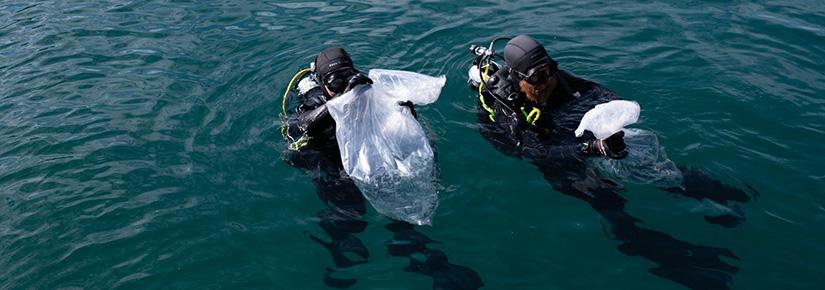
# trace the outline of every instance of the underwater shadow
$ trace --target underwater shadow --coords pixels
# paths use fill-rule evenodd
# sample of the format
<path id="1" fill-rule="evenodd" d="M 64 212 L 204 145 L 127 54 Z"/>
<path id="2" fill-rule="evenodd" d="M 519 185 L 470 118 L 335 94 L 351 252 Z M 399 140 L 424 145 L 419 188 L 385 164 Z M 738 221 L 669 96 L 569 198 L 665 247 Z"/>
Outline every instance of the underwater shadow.
<path id="1" fill-rule="evenodd" d="M 333 152 L 324 152 L 312 150 L 299 152 L 291 152 L 287 159 L 290 165 L 301 169 L 310 174 L 319 198 L 327 206 L 313 217 L 328 238 L 326 239 L 304 232 L 309 239 L 319 244 L 329 252 L 335 267 L 325 269 L 323 276 L 323 283 L 330 288 L 350 288 L 357 284 L 357 279 L 337 277 L 339 270 L 367 263 L 370 256 L 368 249 L 356 234 L 363 232 L 369 224 L 361 218 L 367 213 L 367 204 L 363 195 L 351 179 L 342 176 L 339 156 Z M 388 256 L 409 258 L 409 265 L 402 270 L 433 278 L 433 289 L 477 289 L 484 285 L 480 277 L 473 269 L 450 263 L 446 254 L 439 250 L 427 248 L 427 244 L 438 242 L 415 230 L 415 226 L 404 222 L 394 221 L 384 227 L 392 233 L 392 239 L 385 243 Z"/>
<path id="2" fill-rule="evenodd" d="M 753 187 L 746 183 L 742 183 L 751 191 L 751 195 L 738 188 L 724 184 L 720 181 L 713 178 L 703 171 L 699 169 L 680 165 L 678 166 L 684 177 L 684 187 L 680 188 L 661 188 L 662 190 L 700 201 L 707 199 L 725 207 L 731 211 L 718 216 L 713 216 L 705 215 L 704 218 L 708 223 L 715 224 L 728 228 L 736 227 L 745 221 L 745 216 L 744 211 L 740 208 L 739 203 L 744 203 L 752 200 L 758 198 L 759 194 Z"/>
<path id="3" fill-rule="evenodd" d="M 427 244 L 438 242 L 415 230 L 414 226 L 404 222 L 396 221 L 385 226 L 393 235 L 393 239 L 385 243 L 389 255 L 409 258 L 409 265 L 404 268 L 405 271 L 431 277 L 433 281 L 433 289 L 448 289 L 463 290 L 478 289 L 484 285 L 479 275 L 473 269 L 450 263 L 445 253 L 439 250 L 427 248 Z"/>
<path id="4" fill-rule="evenodd" d="M 561 163 L 548 159 L 532 161 L 555 190 L 586 202 L 603 217 L 607 224 L 611 238 L 620 242 L 616 249 L 628 256 L 639 256 L 657 264 L 657 266 L 649 269 L 652 274 L 672 281 L 692 289 L 730 289 L 734 276 L 740 269 L 726 262 L 721 257 L 739 260 L 729 249 L 698 245 L 676 239 L 669 235 L 661 232 L 643 228 L 638 226 L 641 220 L 628 214 L 625 210 L 626 199 L 619 195 L 619 191 L 623 190 L 621 186 L 610 180 L 600 176 L 596 169 L 588 168 L 581 164 Z M 578 168 L 571 170 L 571 165 Z"/>
<path id="5" fill-rule="evenodd" d="M 728 249 L 694 244 L 680 240 L 662 232 L 640 227 L 641 220 L 627 213 L 624 208 L 627 200 L 620 195 L 624 188 L 619 184 L 602 176 L 597 168 L 590 166 L 583 157 L 548 154 L 544 143 L 528 143 L 534 147 L 523 145 L 522 150 L 517 149 L 509 135 L 497 126 L 485 125 L 486 116 L 479 115 L 480 133 L 500 152 L 509 156 L 526 159 L 538 169 L 554 190 L 587 202 L 606 222 L 606 234 L 612 239 L 620 242 L 616 249 L 628 256 L 638 256 L 657 264 L 648 271 L 656 276 L 667 279 L 691 289 L 730 289 L 733 279 L 739 268 L 725 261 L 723 257 L 735 260 L 740 259 Z M 665 189 L 669 192 L 699 200 L 708 199 L 721 204 L 729 205 L 735 202 L 745 202 L 751 199 L 744 191 L 725 185 L 700 171 L 681 167 L 684 172 L 685 182 L 682 188 Z M 743 214 L 730 214 L 722 217 L 705 217 L 706 221 L 728 227 L 737 225 L 745 219 Z M 568 118 L 575 120 L 576 115 L 560 116 Z"/>

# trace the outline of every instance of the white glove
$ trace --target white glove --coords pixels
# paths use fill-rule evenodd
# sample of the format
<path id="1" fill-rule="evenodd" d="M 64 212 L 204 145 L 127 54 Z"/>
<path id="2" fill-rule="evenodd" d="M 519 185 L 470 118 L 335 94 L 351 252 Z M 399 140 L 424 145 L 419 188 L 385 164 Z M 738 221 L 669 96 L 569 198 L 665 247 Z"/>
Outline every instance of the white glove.
<path id="1" fill-rule="evenodd" d="M 300 94 L 304 94 L 310 90 L 316 87 L 318 87 L 318 84 L 309 77 L 304 77 L 298 84 L 297 86 Z"/>

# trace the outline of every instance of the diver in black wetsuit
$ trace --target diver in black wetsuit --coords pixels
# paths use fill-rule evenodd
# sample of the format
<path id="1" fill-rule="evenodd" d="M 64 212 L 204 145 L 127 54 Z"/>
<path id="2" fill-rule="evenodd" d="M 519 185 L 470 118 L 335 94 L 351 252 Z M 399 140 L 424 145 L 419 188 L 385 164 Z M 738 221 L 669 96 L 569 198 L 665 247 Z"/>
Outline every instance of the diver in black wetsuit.
<path id="1" fill-rule="evenodd" d="M 486 94 L 479 95 L 479 104 L 487 114 L 483 124 L 493 126 L 508 138 L 496 139 L 513 150 L 510 154 L 523 155 L 529 158 L 534 155 L 549 156 L 581 162 L 586 156 L 605 156 L 618 159 L 624 158 L 627 154 L 621 131 L 603 140 L 597 140 L 591 136 L 575 139 L 562 137 L 572 136 L 577 123 L 570 127 L 570 122 L 559 124 L 554 120 L 561 111 L 568 115 L 573 115 L 568 110 L 560 111 L 561 108 L 579 101 L 598 101 L 592 105 L 619 98 L 615 94 L 590 81 L 579 78 L 563 70 L 559 70 L 556 62 L 549 57 L 544 47 L 528 36 L 522 35 L 510 41 L 504 51 L 504 59 L 508 66 L 503 69 L 498 69 L 480 85 L 487 85 Z M 582 97 L 582 93 L 589 93 L 595 90 L 601 91 L 598 98 Z M 543 145 L 541 152 L 533 152 L 534 147 L 524 145 L 538 142 Z M 578 122 L 577 118 L 566 121 Z"/>
<path id="2" fill-rule="evenodd" d="M 344 171 L 335 134 L 335 122 L 327 110 L 326 102 L 358 86 L 371 84 L 372 80 L 354 68 L 352 59 L 346 51 L 340 48 L 328 48 L 320 53 L 314 62 L 314 72 L 302 79 L 298 84 L 298 105 L 294 113 L 286 117 L 283 133 L 288 145 L 285 158 L 289 164 L 308 172 L 316 186 L 318 197 L 328 206 L 316 215 L 318 224 L 329 237 L 329 242 L 311 234 L 306 234 L 309 238 L 325 247 L 330 253 L 336 269 L 346 268 L 367 262 L 370 254 L 362 241 L 355 235 L 366 228 L 367 222 L 360 218 L 366 213 L 366 199 Z M 385 227 L 393 233 L 393 240 L 385 242 L 390 255 L 409 258 L 410 264 L 405 271 L 432 277 L 434 289 L 477 289 L 483 285 L 478 274 L 469 268 L 449 263 L 444 252 L 426 247 L 434 241 L 416 231 L 411 224 L 394 221 Z M 328 287 L 345 288 L 352 286 L 358 281 L 333 277 L 335 269 L 327 268 L 323 281 Z M 398 104 L 409 108 L 416 119 L 417 115 L 411 102 L 407 101 Z"/>
<path id="3" fill-rule="evenodd" d="M 598 169 L 588 164 L 585 159 L 591 156 L 602 156 L 619 159 L 627 155 L 621 131 L 603 140 L 598 140 L 589 132 L 580 138 L 573 137 L 579 122 L 585 113 L 596 105 L 620 98 L 616 94 L 596 83 L 575 76 L 558 68 L 557 64 L 547 53 L 543 46 L 529 36 L 521 35 L 510 40 L 505 48 L 503 58 L 506 65 L 501 67 L 492 60 L 499 56 L 492 51 L 495 39 L 488 49 L 473 46 L 470 50 L 479 55 L 470 71 L 472 85 L 479 93 L 479 109 L 478 121 L 482 135 L 500 151 L 508 155 L 527 159 L 538 168 L 555 190 L 588 202 L 609 224 L 613 238 L 621 242 L 619 250 L 628 255 L 643 257 L 659 265 L 650 269 L 651 273 L 694 289 L 729 289 L 733 274 L 739 269 L 723 261 L 720 257 L 738 258 L 727 249 L 697 245 L 675 239 L 667 234 L 639 227 L 639 220 L 624 211 L 625 199 L 618 194 L 625 189 L 619 184 L 601 175 Z M 742 202 L 750 200 L 750 196 L 739 189 L 725 185 L 696 170 L 682 168 L 685 183 L 683 188 L 670 188 L 665 190 L 697 199 L 707 198 L 726 205 L 731 201 Z M 729 227 L 737 225 L 744 219 L 736 206 L 737 214 L 718 217 L 706 217 L 706 221 Z"/>

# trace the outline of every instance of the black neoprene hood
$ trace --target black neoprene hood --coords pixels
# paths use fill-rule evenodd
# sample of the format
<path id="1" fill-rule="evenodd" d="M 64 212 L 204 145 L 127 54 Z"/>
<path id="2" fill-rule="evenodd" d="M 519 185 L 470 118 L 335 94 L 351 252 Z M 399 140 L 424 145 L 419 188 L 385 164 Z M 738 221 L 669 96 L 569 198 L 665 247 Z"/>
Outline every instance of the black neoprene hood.
<path id="1" fill-rule="evenodd" d="M 504 50 L 504 57 L 505 61 L 509 67 L 521 73 L 526 74 L 529 69 L 536 67 L 540 65 L 549 63 L 551 68 L 551 73 L 557 69 L 557 64 L 547 53 L 544 47 L 534 39 L 532 37 L 525 35 L 518 35 L 508 42 Z"/>
<path id="2" fill-rule="evenodd" d="M 322 51 L 315 59 L 315 72 L 318 79 L 321 79 L 330 72 L 345 68 L 353 68 L 353 62 L 349 54 L 344 49 L 336 47 L 328 48 Z"/>

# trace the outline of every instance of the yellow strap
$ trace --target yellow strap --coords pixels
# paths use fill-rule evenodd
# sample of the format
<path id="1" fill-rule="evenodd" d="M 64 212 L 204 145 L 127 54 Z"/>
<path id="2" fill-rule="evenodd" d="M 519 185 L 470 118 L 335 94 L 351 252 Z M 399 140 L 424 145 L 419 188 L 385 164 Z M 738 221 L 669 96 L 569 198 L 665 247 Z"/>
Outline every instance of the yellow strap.
<path id="1" fill-rule="evenodd" d="M 280 129 L 282 136 L 286 137 L 287 134 L 286 129 L 285 121 L 287 116 L 286 109 L 287 98 L 289 91 L 293 88 L 293 84 L 295 80 L 307 73 L 311 71 L 309 70 L 311 69 L 305 68 L 299 71 L 293 76 L 288 85 L 282 98 L 282 110 L 279 115 L 281 120 L 281 125 Z"/>
<path id="2" fill-rule="evenodd" d="M 520 108 L 526 118 L 527 122 L 532 125 L 535 125 L 535 123 L 540 117 L 541 110 L 537 109 L 538 108 L 533 107 L 531 111 L 528 114 L 523 107 Z"/>
<path id="3" fill-rule="evenodd" d="M 487 105 L 484 98 L 482 93 L 482 89 L 484 84 L 484 81 L 486 81 L 488 74 L 490 65 L 488 64 L 486 67 L 484 74 L 482 76 L 482 80 L 479 84 L 478 92 L 479 94 L 479 99 L 482 105 L 482 108 L 488 112 L 490 116 L 488 116 L 491 121 L 495 122 L 493 109 Z"/>
<path id="4" fill-rule="evenodd" d="M 298 151 L 302 149 L 304 147 L 309 144 L 310 139 L 312 138 L 306 135 L 302 135 L 299 139 L 293 142 L 289 145 L 289 149 L 293 151 Z"/>

